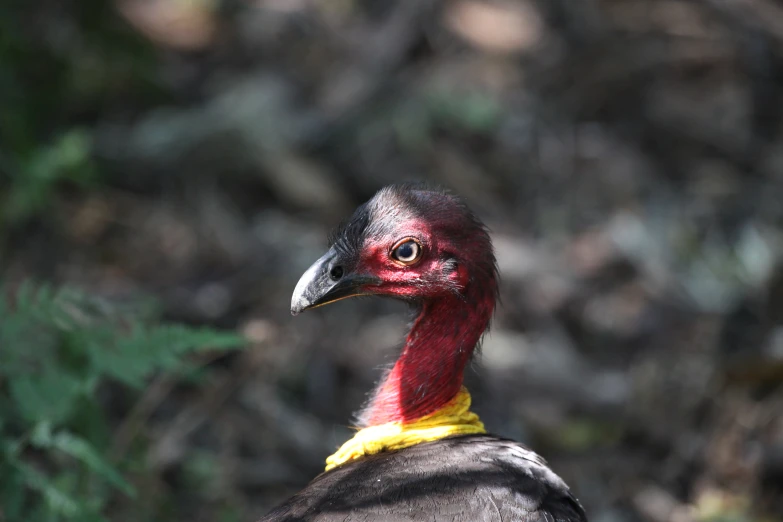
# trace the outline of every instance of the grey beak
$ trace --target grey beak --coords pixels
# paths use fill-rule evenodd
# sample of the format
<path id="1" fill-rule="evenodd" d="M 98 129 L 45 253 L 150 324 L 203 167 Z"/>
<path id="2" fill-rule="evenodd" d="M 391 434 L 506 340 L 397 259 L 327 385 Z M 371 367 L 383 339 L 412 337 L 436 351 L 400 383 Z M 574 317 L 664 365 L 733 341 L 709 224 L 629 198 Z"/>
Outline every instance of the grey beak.
<path id="1" fill-rule="evenodd" d="M 331 248 L 328 252 L 311 265 L 301 277 L 294 290 L 291 305 L 291 315 L 296 315 L 308 309 L 313 308 L 345 298 L 372 293 L 364 287 L 381 284 L 377 277 L 356 274 L 352 273 L 335 249 Z"/>

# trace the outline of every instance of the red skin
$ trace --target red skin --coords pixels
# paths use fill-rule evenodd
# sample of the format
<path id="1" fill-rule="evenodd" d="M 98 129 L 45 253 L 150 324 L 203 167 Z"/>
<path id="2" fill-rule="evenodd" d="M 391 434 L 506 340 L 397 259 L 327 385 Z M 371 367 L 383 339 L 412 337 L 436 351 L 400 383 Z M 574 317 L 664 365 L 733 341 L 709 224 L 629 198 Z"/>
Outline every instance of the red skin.
<path id="1" fill-rule="evenodd" d="M 482 335 L 488 326 L 495 306 L 497 284 L 493 270 L 481 274 L 469 274 L 469 256 L 487 256 L 487 248 L 491 259 L 491 247 L 488 241 L 469 245 L 456 245 L 428 233 L 430 227 L 421 223 L 406 223 L 396 229 L 393 237 L 365 243 L 358 271 L 375 274 L 383 281 L 382 285 L 365 288 L 368 293 L 406 298 L 416 298 L 421 304 L 419 313 L 414 321 L 399 359 L 376 389 L 374 396 L 362 416 L 363 425 L 370 426 L 391 422 L 409 422 L 442 408 L 456 395 L 462 386 L 464 369 Z M 390 257 L 391 247 L 406 237 L 416 238 L 422 246 L 423 255 L 413 266 L 405 266 Z M 448 270 L 446 260 L 457 258 L 456 269 Z"/>

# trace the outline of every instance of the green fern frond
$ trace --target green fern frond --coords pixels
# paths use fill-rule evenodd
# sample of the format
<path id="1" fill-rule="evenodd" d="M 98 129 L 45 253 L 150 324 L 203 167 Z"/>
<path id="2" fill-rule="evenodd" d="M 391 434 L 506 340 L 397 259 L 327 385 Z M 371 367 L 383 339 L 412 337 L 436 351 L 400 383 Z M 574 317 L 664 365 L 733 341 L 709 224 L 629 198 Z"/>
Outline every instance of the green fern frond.
<path id="1" fill-rule="evenodd" d="M 62 431 L 53 434 L 51 422 L 41 422 L 34 428 L 31 438 L 31 444 L 40 449 L 55 449 L 83 463 L 92 470 L 129 496 L 135 496 L 135 491 L 132 485 L 123 478 L 112 465 L 96 452 L 93 446 L 80 437 L 66 431 Z"/>
<path id="2" fill-rule="evenodd" d="M 47 505 L 53 513 L 73 519 L 84 511 L 82 504 L 76 499 L 66 492 L 59 488 L 42 473 L 31 466 L 19 461 L 12 461 L 11 464 L 20 474 L 26 486 L 35 491 L 39 492 L 42 496 Z"/>
<path id="3" fill-rule="evenodd" d="M 138 315 L 128 306 L 117 306 L 74 289 L 23 283 L 14 292 L 0 283 L 0 443 L 0 499 L 6 514 L 13 513 L 21 520 L 32 522 L 64 519 L 85 522 L 105 522 L 101 512 L 111 496 L 111 487 L 130 496 L 135 494 L 133 486 L 122 476 L 120 469 L 106 458 L 107 440 L 98 434 L 110 431 L 95 392 L 107 378 L 139 389 L 154 373 L 163 371 L 178 372 L 187 365 L 187 355 L 209 350 L 227 350 L 243 346 L 243 339 L 236 334 L 179 325 L 157 324 L 154 310 L 147 301 Z M 91 426 L 100 425 L 101 429 L 83 429 L 87 417 Z"/>

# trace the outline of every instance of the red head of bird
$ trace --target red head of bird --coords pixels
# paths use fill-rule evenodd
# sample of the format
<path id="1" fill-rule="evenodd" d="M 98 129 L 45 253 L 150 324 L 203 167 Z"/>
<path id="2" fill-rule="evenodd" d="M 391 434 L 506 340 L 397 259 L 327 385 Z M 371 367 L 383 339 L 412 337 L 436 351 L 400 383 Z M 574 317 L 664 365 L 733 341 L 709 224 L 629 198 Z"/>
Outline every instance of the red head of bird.
<path id="1" fill-rule="evenodd" d="M 383 189 L 359 208 L 333 235 L 330 249 L 305 272 L 294 290 L 291 307 L 293 314 L 345 298 L 363 295 L 387 296 L 406 300 L 415 308 L 416 316 L 398 361 L 382 380 L 361 419 L 366 426 L 396 421 L 411 421 L 439 409 L 455 397 L 462 384 L 463 371 L 482 335 L 488 327 L 497 297 L 497 272 L 491 241 L 485 228 L 459 198 L 446 192 L 415 185 L 395 185 Z"/>

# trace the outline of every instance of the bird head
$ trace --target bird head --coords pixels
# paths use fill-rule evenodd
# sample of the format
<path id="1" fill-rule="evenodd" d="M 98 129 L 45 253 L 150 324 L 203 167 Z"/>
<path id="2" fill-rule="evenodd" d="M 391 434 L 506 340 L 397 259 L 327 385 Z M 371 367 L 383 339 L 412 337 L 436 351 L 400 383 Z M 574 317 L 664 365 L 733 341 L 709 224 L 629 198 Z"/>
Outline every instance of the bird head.
<path id="1" fill-rule="evenodd" d="M 494 299 L 497 289 L 495 257 L 487 230 L 459 198 L 442 190 L 431 189 L 418 185 L 392 185 L 381 190 L 371 199 L 356 210 L 352 216 L 333 233 L 329 250 L 304 273 L 295 288 L 291 305 L 292 314 L 350 297 L 365 295 L 382 295 L 417 302 L 449 297 L 466 299 L 471 288 L 480 287 Z"/>

